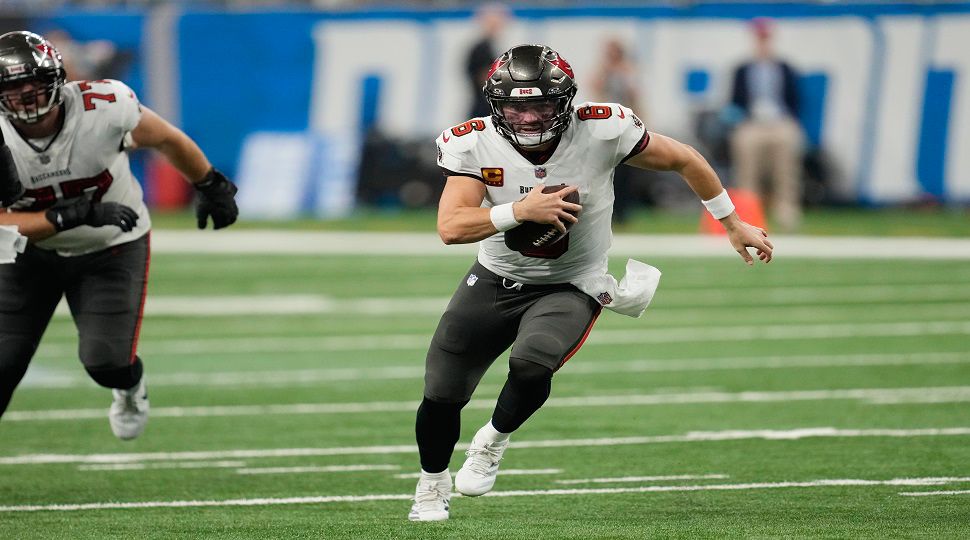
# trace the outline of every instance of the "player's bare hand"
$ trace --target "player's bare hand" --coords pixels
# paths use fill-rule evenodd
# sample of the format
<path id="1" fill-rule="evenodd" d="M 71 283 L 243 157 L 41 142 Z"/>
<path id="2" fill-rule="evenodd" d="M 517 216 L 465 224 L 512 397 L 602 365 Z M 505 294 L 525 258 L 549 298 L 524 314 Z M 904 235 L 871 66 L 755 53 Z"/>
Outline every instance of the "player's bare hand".
<path id="1" fill-rule="evenodd" d="M 581 205 L 565 201 L 564 198 L 578 190 L 578 186 L 569 186 L 556 192 L 548 193 L 543 192 L 544 184 L 538 184 L 524 198 L 513 205 L 514 214 L 517 221 L 529 221 L 552 225 L 562 232 L 566 232 L 567 228 L 563 222 L 575 223 L 579 221 L 577 215 L 582 209 Z"/>
<path id="2" fill-rule="evenodd" d="M 736 218 L 725 224 L 729 239 L 732 245 L 748 266 L 753 265 L 753 258 L 746 248 L 755 248 L 758 258 L 765 263 L 769 263 L 772 259 L 773 244 L 768 239 L 767 233 L 764 229 L 757 227 Z"/>

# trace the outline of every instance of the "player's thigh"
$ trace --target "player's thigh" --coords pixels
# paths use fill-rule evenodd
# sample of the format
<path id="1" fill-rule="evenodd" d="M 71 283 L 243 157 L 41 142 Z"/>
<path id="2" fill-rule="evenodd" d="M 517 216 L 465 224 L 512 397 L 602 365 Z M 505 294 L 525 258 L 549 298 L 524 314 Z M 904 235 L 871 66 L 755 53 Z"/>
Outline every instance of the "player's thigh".
<path id="1" fill-rule="evenodd" d="M 432 339 L 426 359 L 425 396 L 438 401 L 454 402 L 467 400 L 492 362 L 510 346 L 515 338 L 516 325 L 496 304 L 498 280 L 477 265 L 466 274 L 441 318 Z"/>
<path id="2" fill-rule="evenodd" d="M 147 236 L 137 240 L 110 248 L 88 257 L 75 268 L 76 276 L 67 287 L 66 294 L 79 334 L 79 352 L 82 363 L 88 368 L 101 369 L 125 366 L 133 360 L 142 315 L 148 275 L 149 250 Z"/>
<path id="3" fill-rule="evenodd" d="M 62 295 L 62 287 L 56 266 L 56 256 L 28 246 L 26 252 L 18 257 L 17 262 L 10 264 L 0 264 L 0 363 L 15 362 L 27 362 L 33 354 Z"/>
<path id="4" fill-rule="evenodd" d="M 555 371 L 581 347 L 601 310 L 599 303 L 587 295 L 579 291 L 560 291 L 543 296 L 530 306 L 520 321 L 518 334 L 511 353 L 512 357 L 534 362 Z"/>

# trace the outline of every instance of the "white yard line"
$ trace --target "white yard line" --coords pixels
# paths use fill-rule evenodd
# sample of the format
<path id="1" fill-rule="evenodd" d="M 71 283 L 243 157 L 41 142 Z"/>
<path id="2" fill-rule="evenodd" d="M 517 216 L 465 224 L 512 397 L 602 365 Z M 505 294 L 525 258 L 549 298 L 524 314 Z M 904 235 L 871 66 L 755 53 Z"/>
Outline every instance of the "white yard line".
<path id="1" fill-rule="evenodd" d="M 775 482 L 693 485 L 657 485 L 622 488 L 600 488 L 502 491 L 487 493 L 484 497 L 519 497 L 623 494 L 669 492 L 714 491 L 741 491 L 746 490 L 837 487 L 912 486 L 942 485 L 970 481 L 970 477 L 900 478 L 885 480 L 849 479 L 825 479 L 795 482 Z M 25 505 L 0 506 L 0 512 L 75 511 L 114 509 L 164 508 L 291 505 L 300 504 L 346 503 L 401 500 L 410 500 L 413 494 L 374 494 L 367 495 L 326 496 L 213 500 L 148 501 L 136 502 L 106 502 L 71 504 Z M 452 498 L 462 497 L 457 492 Z"/>
<path id="2" fill-rule="evenodd" d="M 386 297 L 336 298 L 324 295 L 303 294 L 229 295 L 206 296 L 151 295 L 146 299 L 145 312 L 146 316 L 178 316 L 183 317 L 296 315 L 303 314 L 336 314 L 355 316 L 441 315 L 451 297 Z M 797 287 L 767 287 L 749 291 L 710 288 L 662 289 L 666 308 L 685 304 L 695 307 L 727 307 L 736 305 L 743 295 L 749 300 L 756 298 L 759 306 L 790 306 L 794 303 L 820 304 L 825 303 L 837 304 L 875 302 L 882 304 L 889 302 L 938 302 L 970 298 L 970 284 L 914 283 L 900 283 L 889 285 L 857 285 Z M 61 301 L 54 315 L 65 318 L 70 315 L 66 301 Z"/>
<path id="3" fill-rule="evenodd" d="M 554 397 L 545 402 L 544 407 L 593 407 L 638 406 L 719 403 L 759 403 L 838 400 L 857 400 L 873 404 L 932 403 L 970 402 L 970 386 L 948 387 L 880 388 L 861 388 L 830 390 L 765 391 L 720 392 L 708 391 L 679 393 L 606 395 L 573 397 Z M 414 412 L 419 404 L 415 401 L 375 401 L 370 402 L 320 403 L 175 407 L 154 407 L 151 411 L 152 418 L 216 417 L 314 414 L 347 414 L 381 412 Z M 103 419 L 106 413 L 102 408 L 89 409 L 69 409 L 9 411 L 4 415 L 4 422 L 48 421 L 92 419 Z M 494 400 L 479 399 L 470 401 L 465 409 L 494 409 Z"/>
<path id="4" fill-rule="evenodd" d="M 157 253 L 256 255 L 277 254 L 308 255 L 340 254 L 394 256 L 449 256 L 460 255 L 473 256 L 477 251 L 477 244 L 445 246 L 431 229 L 426 233 L 389 233 L 258 230 L 220 231 L 218 238 L 200 231 L 156 230 L 152 236 L 152 250 Z M 970 241 L 965 239 L 912 237 L 898 238 L 864 237 L 817 237 L 772 235 L 777 257 L 800 257 L 826 259 L 970 259 Z M 609 254 L 613 256 L 665 257 L 738 257 L 725 238 L 695 234 L 683 235 L 638 235 L 616 234 Z"/>
<path id="5" fill-rule="evenodd" d="M 684 372 L 707 371 L 780 369 L 834 367 L 838 368 L 954 364 L 963 364 L 970 363 L 970 352 L 916 352 L 910 353 L 854 354 L 822 354 L 785 356 L 777 355 L 759 357 L 755 356 L 731 357 L 711 357 L 672 359 L 647 359 L 624 361 L 603 362 L 591 359 L 586 362 L 579 362 L 564 369 L 563 374 L 572 373 L 588 374 L 626 372 Z"/>
<path id="6" fill-rule="evenodd" d="M 555 480 L 556 483 L 563 484 L 616 483 L 640 482 L 657 481 L 692 480 L 721 479 L 726 479 L 730 476 L 722 474 L 706 474 L 702 475 L 674 475 L 652 476 L 634 476 L 578 479 Z"/>
<path id="7" fill-rule="evenodd" d="M 225 500 L 203 500 L 124 502 L 71 504 L 0 506 L 0 512 L 66 511 L 113 509 L 161 508 L 256 506 L 337 503 L 400 500 L 407 500 L 412 498 L 414 494 L 390 494 L 388 495 L 329 496 L 276 498 L 233 499 Z"/>
<path id="8" fill-rule="evenodd" d="M 503 476 L 541 475 L 554 475 L 563 473 L 563 469 L 556 469 L 500 469 L 497 474 Z M 404 479 L 416 479 L 420 477 L 422 473 L 407 473 L 403 474 L 398 474 L 394 475 L 395 478 Z M 450 475 L 455 476 L 458 471 L 454 471 Z"/>
<path id="9" fill-rule="evenodd" d="M 285 295 L 193 296 L 172 296 L 150 295 L 146 298 L 145 315 L 151 316 L 209 317 L 218 316 L 332 314 L 378 316 L 409 315 L 441 315 L 450 297 L 384 298 L 339 299 L 323 295 L 289 294 Z M 58 317 L 69 317 L 70 313 L 66 301 L 62 300 L 55 313 Z"/>
<path id="10" fill-rule="evenodd" d="M 917 492 L 900 492 L 899 495 L 906 496 L 916 497 L 933 496 L 942 496 L 965 495 L 970 494 L 970 490 L 951 490 L 947 491 L 939 491 Z"/>
<path id="11" fill-rule="evenodd" d="M 387 464 L 360 464 L 358 465 L 313 466 L 309 466 L 246 468 L 239 468 L 235 473 L 246 475 L 271 474 L 321 473 L 344 472 L 383 471 L 396 470 L 400 469 L 400 466 Z"/>
<path id="12" fill-rule="evenodd" d="M 970 364 L 970 353 L 942 352 L 915 352 L 910 353 L 856 354 L 824 354 L 783 356 L 777 355 L 758 357 L 709 357 L 662 359 L 641 359 L 622 361 L 604 361 L 593 359 L 567 364 L 561 375 L 651 372 L 684 372 L 775 369 L 871 367 Z M 377 380 L 418 379 L 424 376 L 424 366 L 276 370 L 266 371 L 151 373 L 151 386 L 279 386 L 316 384 L 323 382 Z M 96 385 L 86 375 L 75 370 L 53 370 L 33 365 L 19 388 L 55 388 L 92 387 Z"/>
<path id="13" fill-rule="evenodd" d="M 118 471 L 133 470 L 156 469 L 193 469 L 216 468 L 236 468 L 245 467 L 246 463 L 242 461 L 193 461 L 191 462 L 172 462 L 150 463 L 119 463 L 101 464 L 79 465 L 77 470 L 86 471 Z"/>
<path id="14" fill-rule="evenodd" d="M 899 438 L 952 436 L 970 436 L 970 427 L 899 429 L 852 429 L 828 427 L 811 427 L 785 430 L 764 429 L 754 430 L 695 431 L 686 434 L 576 439 L 533 440 L 518 440 L 513 443 L 514 448 L 554 448 L 614 446 L 746 440 L 789 441 L 810 438 L 845 438 L 876 437 Z M 0 465 L 76 463 L 134 463 L 156 461 L 208 460 L 270 458 L 349 455 L 400 454 L 409 454 L 417 452 L 416 444 L 403 445 L 306 448 L 243 449 L 204 451 L 92 454 L 34 454 L 0 457 Z M 462 450 L 467 449 L 467 444 L 459 444 L 455 449 Z"/>
<path id="15" fill-rule="evenodd" d="M 700 342 L 719 342 L 781 340 L 849 339 L 863 337 L 896 337 L 970 334 L 970 321 L 903 321 L 876 323 L 844 323 L 720 326 L 655 328 L 632 330 L 593 330 L 586 345 L 613 345 Z M 416 334 L 381 334 L 316 337 L 227 337 L 184 339 L 157 339 L 144 341 L 139 349 L 146 354 L 161 355 L 229 355 L 263 353 L 393 350 L 419 350 L 428 348 L 431 337 L 429 333 Z M 40 347 L 37 358 L 60 358 L 76 356 L 76 344 L 47 344 Z"/>

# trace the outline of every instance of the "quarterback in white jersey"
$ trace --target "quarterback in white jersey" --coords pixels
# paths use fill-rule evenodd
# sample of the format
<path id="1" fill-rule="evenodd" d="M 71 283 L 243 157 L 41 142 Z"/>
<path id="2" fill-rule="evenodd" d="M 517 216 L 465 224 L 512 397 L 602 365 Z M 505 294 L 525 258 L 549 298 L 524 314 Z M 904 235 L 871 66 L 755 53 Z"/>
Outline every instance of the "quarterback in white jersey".
<path id="1" fill-rule="evenodd" d="M 615 103 L 588 103 L 572 107 L 576 89 L 572 67 L 555 51 L 542 45 L 520 45 L 505 52 L 492 66 L 483 90 L 493 112 L 489 118 L 476 118 L 444 131 L 437 140 L 438 162 L 447 179 L 438 207 L 438 232 L 445 244 L 479 242 L 478 260 L 461 281 L 434 334 L 426 359 L 424 395 L 417 413 L 416 430 L 421 470 L 409 519 L 417 521 L 442 520 L 449 517 L 452 482 L 448 467 L 460 432 L 460 412 L 491 363 L 511 346 L 508 377 L 489 422 L 475 433 L 453 485 L 465 496 L 479 496 L 491 490 L 511 434 L 541 407 L 550 394 L 552 377 L 581 347 L 603 307 L 638 317 L 652 297 L 660 272 L 646 264 L 630 260 L 625 278 L 619 282 L 607 274 L 607 253 L 612 239 L 613 171 L 620 164 L 679 173 L 713 215 L 725 225 L 729 240 L 748 265 L 754 261 L 746 248 L 753 247 L 762 261 L 770 262 L 772 247 L 765 232 L 740 220 L 718 178 L 704 158 L 691 147 L 659 134 L 649 132 L 631 109 Z M 524 223 L 549 225 L 533 243 L 505 242 L 525 230 Z M 557 191 L 543 190 L 546 184 L 567 186 Z M 552 243 L 543 243 L 549 233 L 559 239 Z"/>
<path id="2" fill-rule="evenodd" d="M 491 118 L 478 118 L 445 131 L 437 140 L 439 152 L 438 163 L 449 175 L 476 178 L 485 189 L 483 207 L 488 209 L 519 201 L 537 185 L 565 183 L 577 187 L 582 206 L 582 218 L 569 231 L 568 235 L 545 250 L 525 255 L 507 248 L 501 231 L 485 238 L 479 242 L 479 263 L 495 273 L 522 283 L 567 283 L 606 273 L 607 253 L 612 241 L 611 218 L 614 199 L 612 180 L 614 169 L 625 160 L 637 154 L 649 143 L 650 137 L 643 124 L 630 109 L 618 104 L 585 103 L 576 108 L 547 161 L 535 164 L 519 152 L 494 126 Z"/>
<path id="3" fill-rule="evenodd" d="M 0 416 L 4 412 L 32 357 L 59 301 L 65 296 L 79 332 L 79 359 L 94 382 L 112 390 L 114 399 L 108 412 L 110 429 L 120 439 L 132 439 L 144 431 L 149 405 L 137 348 L 148 276 L 150 220 L 141 189 L 130 169 L 127 150 L 139 147 L 154 147 L 191 181 L 198 191 L 197 218 L 202 229 L 211 217 L 215 229 L 226 227 L 236 221 L 235 186 L 213 167 L 198 146 L 185 134 L 142 105 L 129 87 L 115 80 L 67 82 L 61 56 L 45 38 L 29 32 L 9 32 L 0 38 L 0 226 L 16 228 L 29 242 L 11 264 L 0 264 Z"/>

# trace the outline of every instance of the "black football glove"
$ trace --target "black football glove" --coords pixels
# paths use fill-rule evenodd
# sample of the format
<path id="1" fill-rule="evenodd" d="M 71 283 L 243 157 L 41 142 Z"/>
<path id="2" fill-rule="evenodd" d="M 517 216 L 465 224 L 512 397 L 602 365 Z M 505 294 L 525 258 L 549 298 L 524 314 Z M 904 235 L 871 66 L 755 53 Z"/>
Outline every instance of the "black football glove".
<path id="1" fill-rule="evenodd" d="M 25 190 L 20 180 L 13 157 L 9 148 L 5 143 L 3 138 L 2 131 L 0 131 L 0 207 L 9 207 L 22 196 Z"/>
<path id="2" fill-rule="evenodd" d="M 239 212 L 234 197 L 239 189 L 220 172 L 213 168 L 206 175 L 201 182 L 194 184 L 197 191 L 196 208 L 197 225 L 199 229 L 206 229 L 207 219 L 211 216 L 214 230 L 227 227 L 235 222 Z"/>
<path id="3" fill-rule="evenodd" d="M 81 225 L 88 225 L 93 227 L 112 226 L 117 226 L 124 232 L 129 232 L 136 226 L 138 218 L 137 212 L 127 206 L 113 202 L 92 202 L 89 197 L 86 195 L 72 200 L 65 204 L 56 206 L 48 210 L 45 215 L 46 219 L 52 223 L 58 232 L 72 229 Z"/>

